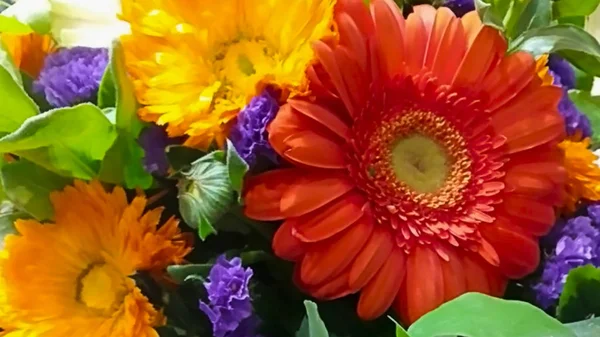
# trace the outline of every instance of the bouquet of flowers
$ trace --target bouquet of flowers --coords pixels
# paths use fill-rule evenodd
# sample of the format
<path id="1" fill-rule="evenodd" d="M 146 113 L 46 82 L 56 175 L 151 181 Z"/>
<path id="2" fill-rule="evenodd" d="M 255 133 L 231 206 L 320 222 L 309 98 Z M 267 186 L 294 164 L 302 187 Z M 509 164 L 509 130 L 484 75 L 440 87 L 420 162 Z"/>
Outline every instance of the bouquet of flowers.
<path id="1" fill-rule="evenodd" d="M 64 0 L 22 0 L 3 4 L 0 22 L 0 331 L 1 337 L 393 337 L 596 337 L 600 335 L 600 240 L 600 168 L 596 151 L 600 143 L 600 42 L 600 0 Z"/>

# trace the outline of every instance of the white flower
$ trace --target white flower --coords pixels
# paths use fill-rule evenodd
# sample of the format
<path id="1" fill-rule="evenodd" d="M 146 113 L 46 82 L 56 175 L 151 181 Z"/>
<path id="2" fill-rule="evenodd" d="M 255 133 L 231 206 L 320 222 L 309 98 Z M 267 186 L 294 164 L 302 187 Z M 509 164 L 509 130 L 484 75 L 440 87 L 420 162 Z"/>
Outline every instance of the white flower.
<path id="1" fill-rule="evenodd" d="M 586 23 L 585 28 L 586 31 L 596 38 L 596 40 L 600 40 L 600 7 L 598 7 L 589 17 Z M 591 92 L 592 96 L 600 95 L 600 78 L 595 77 L 593 86 Z"/>
<path id="2" fill-rule="evenodd" d="M 120 0 L 48 0 L 51 5 L 51 25 L 52 33 L 54 37 L 61 46 L 67 46 L 108 47 L 115 38 L 129 31 L 129 25 L 117 19 L 117 14 L 120 13 L 121 7 Z"/>

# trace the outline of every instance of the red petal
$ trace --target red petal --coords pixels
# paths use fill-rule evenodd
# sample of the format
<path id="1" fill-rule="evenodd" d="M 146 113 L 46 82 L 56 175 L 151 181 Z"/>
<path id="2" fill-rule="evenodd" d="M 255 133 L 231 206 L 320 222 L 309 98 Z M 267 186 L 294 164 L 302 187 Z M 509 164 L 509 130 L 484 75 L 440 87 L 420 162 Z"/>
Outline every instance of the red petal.
<path id="1" fill-rule="evenodd" d="M 338 0 L 336 6 L 336 10 L 340 13 L 346 13 L 350 15 L 356 24 L 359 28 L 363 35 L 368 36 L 372 34 L 374 29 L 372 20 L 367 8 L 363 0 Z"/>
<path id="2" fill-rule="evenodd" d="M 357 257 L 352 266 L 349 277 L 349 286 L 353 291 L 357 291 L 364 287 L 384 264 L 391 252 L 394 245 L 394 239 L 387 230 L 376 227 L 371 237 Z"/>
<path id="3" fill-rule="evenodd" d="M 342 169 L 346 167 L 346 163 L 344 151 L 340 145 L 334 141 L 315 132 L 307 130 L 289 136 L 283 141 L 287 148 L 283 153 L 284 157 L 298 163 L 318 168 L 329 169 Z"/>
<path id="4" fill-rule="evenodd" d="M 325 282 L 322 284 L 315 287 L 309 289 L 308 292 L 314 297 L 319 299 L 328 300 L 332 300 L 343 297 L 352 293 L 348 287 L 348 270 L 346 270 L 334 278 Z"/>
<path id="5" fill-rule="evenodd" d="M 467 88 L 471 88 L 475 86 L 479 86 L 485 75 L 494 67 L 504 54 L 506 50 L 506 42 L 498 31 L 488 26 L 483 26 L 464 57 L 457 73 L 452 82 L 453 87 Z"/>
<path id="6" fill-rule="evenodd" d="M 364 208 L 367 203 L 363 195 L 358 192 L 351 192 L 315 211 L 295 219 L 293 235 L 303 242 L 317 242 L 328 238 L 342 231 L 362 217 L 364 213 Z"/>
<path id="7" fill-rule="evenodd" d="M 346 86 L 336 60 L 334 50 L 324 42 L 320 41 L 313 42 L 313 49 L 322 66 L 329 75 L 340 97 L 351 116 L 355 114 L 355 108 L 352 104 L 351 96 Z"/>
<path id="8" fill-rule="evenodd" d="M 507 277 L 517 279 L 521 278 L 534 271 L 539 263 L 539 250 L 537 242 L 531 235 L 527 234 L 514 225 L 510 224 L 508 219 L 499 217 L 493 225 L 480 226 L 480 231 L 482 235 L 494 248 L 500 258 L 500 269 Z"/>
<path id="9" fill-rule="evenodd" d="M 370 236 L 373 229 L 373 225 L 370 218 L 364 218 L 356 222 L 346 230 L 327 241 L 319 244 L 311 249 L 305 256 L 303 260 L 300 274 L 302 282 L 311 285 L 318 285 L 335 276 L 347 267 L 358 254 Z"/>
<path id="10" fill-rule="evenodd" d="M 478 34 L 483 24 L 477 12 L 475 11 L 471 11 L 462 17 L 461 20 L 463 26 L 467 35 L 468 41 L 468 45 L 471 46 Z"/>
<path id="11" fill-rule="evenodd" d="M 490 294 L 490 285 L 488 281 L 487 274 L 487 270 L 482 266 L 483 262 L 474 258 L 469 255 L 463 255 L 463 264 L 467 282 L 467 291 L 472 292 L 478 292 L 486 294 Z"/>
<path id="12" fill-rule="evenodd" d="M 511 216 L 537 223 L 545 224 L 551 226 L 556 220 L 555 212 L 552 206 L 544 203 L 538 202 L 528 197 L 513 195 L 506 195 L 503 205 L 506 212 L 511 215 Z"/>
<path id="13" fill-rule="evenodd" d="M 289 104 L 284 104 L 279 110 L 276 117 L 268 126 L 267 130 L 269 134 L 269 142 L 277 153 L 283 156 L 284 152 L 289 148 L 284 142 L 289 136 L 306 130 L 314 130 L 316 123 L 312 120 L 293 110 Z"/>
<path id="14" fill-rule="evenodd" d="M 281 225 L 275 234 L 272 245 L 274 251 L 277 256 L 283 259 L 291 261 L 296 261 L 305 253 L 306 245 L 292 235 L 294 219 L 288 219 Z"/>
<path id="15" fill-rule="evenodd" d="M 404 54 L 404 19 L 397 6 L 394 2 L 387 0 L 381 0 L 371 2 L 371 11 L 375 25 L 376 36 L 380 53 L 380 59 L 389 78 L 391 78 L 402 71 L 404 60 L 403 58 Z"/>
<path id="16" fill-rule="evenodd" d="M 531 81 L 537 75 L 535 72 L 535 61 L 532 55 L 526 52 L 516 52 L 502 59 L 498 66 L 488 75 L 485 78 L 482 84 L 483 91 L 489 95 L 489 109 L 493 111 L 510 100 L 522 91 Z"/>
<path id="17" fill-rule="evenodd" d="M 248 178 L 245 183 L 244 194 L 244 214 L 250 218 L 258 220 L 267 221 L 281 220 L 285 217 L 280 210 L 281 199 L 285 191 L 290 186 L 295 183 L 301 175 L 300 171 L 296 169 L 281 169 L 272 171 L 256 176 Z"/>
<path id="18" fill-rule="evenodd" d="M 407 71 L 410 75 L 414 75 L 422 71 L 423 64 L 429 36 L 422 19 L 417 13 L 411 13 L 406 20 L 406 33 L 404 50 L 409 50 L 410 52 L 405 55 Z"/>
<path id="19" fill-rule="evenodd" d="M 408 258 L 407 264 L 406 293 L 406 301 L 408 302 L 401 304 L 407 306 L 407 312 L 408 316 L 404 317 L 404 321 L 410 324 L 414 322 L 423 315 L 439 306 L 444 300 L 444 288 L 443 273 L 441 265 L 441 261 L 436 252 L 425 246 L 417 246 L 414 251 Z"/>
<path id="20" fill-rule="evenodd" d="M 349 126 L 334 113 L 328 109 L 320 105 L 303 100 L 293 99 L 289 99 L 287 103 L 298 112 L 310 118 L 324 126 L 344 140 L 349 137 Z"/>
<path id="21" fill-rule="evenodd" d="M 433 69 L 434 62 L 438 54 L 439 49 L 445 32 L 448 28 L 452 20 L 455 16 L 450 9 L 444 7 L 440 7 L 436 12 L 436 14 L 434 22 L 426 51 L 424 67 L 428 69 Z M 450 55 L 445 55 L 446 58 Z"/>
<path id="22" fill-rule="evenodd" d="M 344 175 L 331 173 L 333 174 L 314 174 L 306 176 L 301 179 L 294 181 L 290 186 L 283 194 L 281 200 L 281 212 L 287 217 L 293 217 L 303 215 L 327 204 L 348 192 L 354 188 L 354 183 Z"/>
<path id="23" fill-rule="evenodd" d="M 347 47 L 350 50 L 352 50 L 361 69 L 366 73 L 368 69 L 366 42 L 365 37 L 361 32 L 357 24 L 351 16 L 347 13 L 341 13 L 335 18 L 338 25 L 340 40 L 340 44 Z"/>
<path id="24" fill-rule="evenodd" d="M 362 320 L 370 320 L 378 317 L 387 311 L 396 297 L 404 281 L 405 275 L 405 262 L 406 258 L 404 252 L 396 248 L 388 257 L 384 264 L 363 290 L 362 290 L 357 309 L 358 315 Z"/>
<path id="25" fill-rule="evenodd" d="M 450 260 L 441 262 L 444 285 L 444 300 L 447 301 L 451 300 L 466 292 L 466 281 L 465 274 L 461 257 L 456 253 L 454 249 L 448 249 L 447 252 Z"/>
<path id="26" fill-rule="evenodd" d="M 452 17 L 448 26 L 444 33 L 441 41 L 440 42 L 438 51 L 432 66 L 433 71 L 436 75 L 442 84 L 449 84 L 455 76 L 464 57 L 467 51 L 467 41 L 465 33 L 461 23 L 459 19 Z"/>

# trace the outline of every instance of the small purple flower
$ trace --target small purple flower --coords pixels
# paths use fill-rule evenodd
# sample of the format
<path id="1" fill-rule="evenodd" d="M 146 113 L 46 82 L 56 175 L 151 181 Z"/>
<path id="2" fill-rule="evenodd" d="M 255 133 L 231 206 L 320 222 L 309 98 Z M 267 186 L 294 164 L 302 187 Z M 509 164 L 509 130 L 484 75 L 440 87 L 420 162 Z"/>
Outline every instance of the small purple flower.
<path id="1" fill-rule="evenodd" d="M 246 325 L 252 322 L 241 324 L 252 316 L 252 305 L 248 287 L 250 278 L 253 276 L 253 271 L 249 268 L 244 269 L 239 258 L 234 258 L 229 261 L 223 255 L 218 257 L 216 263 L 211 270 L 209 277 L 210 282 L 204 284 L 207 290 L 209 303 L 200 302 L 199 307 L 206 314 L 213 325 L 213 337 L 238 336 L 233 333 L 238 329 L 248 329 Z"/>
<path id="2" fill-rule="evenodd" d="M 600 267 L 600 205 L 587 206 L 587 214 L 578 216 L 568 219 L 559 219 L 551 232 L 542 240 L 542 244 L 545 249 L 546 258 L 543 264 L 543 270 L 540 280 L 532 288 L 536 295 L 536 300 L 542 308 L 547 309 L 555 305 L 560 296 L 568 274 L 572 269 L 589 264 Z"/>
<path id="3" fill-rule="evenodd" d="M 84 102 L 92 102 L 96 99 L 99 86 L 108 62 L 108 50 L 103 48 L 75 47 L 62 49 L 48 56 L 38 78 L 34 81 L 33 86 L 34 92 L 44 96 L 50 105 L 56 108 L 70 106 Z"/>
<path id="4" fill-rule="evenodd" d="M 570 63 L 559 56 L 555 54 L 550 54 L 548 61 L 548 66 L 555 80 L 554 84 L 557 84 L 568 90 L 575 88 L 576 80 L 574 71 Z"/>
<path id="5" fill-rule="evenodd" d="M 453 11 L 456 16 L 461 17 L 465 15 L 467 13 L 476 9 L 475 8 L 474 0 L 447 0 L 444 2 L 444 6 L 449 8 Z"/>
<path id="6" fill-rule="evenodd" d="M 254 97 L 246 107 L 239 112 L 236 123 L 232 129 L 229 137 L 237 151 L 244 160 L 250 167 L 254 167 L 259 158 L 263 157 L 275 163 L 277 162 L 277 155 L 269 143 L 266 128 L 270 122 L 274 119 L 279 109 L 278 103 L 267 91 Z"/>
<path id="7" fill-rule="evenodd" d="M 583 137 L 590 137 L 592 133 L 592 130 L 590 121 L 586 115 L 580 112 L 573 102 L 569 98 L 567 90 L 565 89 L 562 96 L 561 100 L 559 101 L 558 108 L 559 111 L 564 118 L 566 131 L 569 136 L 575 135 L 577 131 L 581 132 Z"/>
<path id="8" fill-rule="evenodd" d="M 163 176 L 168 173 L 169 163 L 166 154 L 166 147 L 177 143 L 177 139 L 169 138 L 166 132 L 162 127 L 156 125 L 152 125 L 141 131 L 138 142 L 144 150 L 145 153 L 143 161 L 145 170 L 149 173 Z"/>

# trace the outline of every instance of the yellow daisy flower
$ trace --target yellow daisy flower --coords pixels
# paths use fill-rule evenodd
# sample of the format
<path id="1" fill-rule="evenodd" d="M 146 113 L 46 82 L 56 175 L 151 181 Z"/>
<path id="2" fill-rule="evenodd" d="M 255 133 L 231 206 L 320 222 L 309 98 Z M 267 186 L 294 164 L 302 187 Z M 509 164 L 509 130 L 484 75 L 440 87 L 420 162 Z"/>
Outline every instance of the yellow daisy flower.
<path id="1" fill-rule="evenodd" d="M 586 138 L 580 141 L 573 139 L 567 139 L 560 143 L 559 148 L 564 152 L 564 165 L 567 173 L 565 207 L 567 211 L 572 212 L 576 210 L 576 206 L 579 200 L 584 199 L 591 201 L 600 201 L 600 169 L 595 162 L 598 158 L 589 147 L 590 143 L 590 139 Z"/>
<path id="2" fill-rule="evenodd" d="M 143 213 L 147 200 L 143 197 L 137 197 L 128 205 L 124 190 L 118 187 L 108 194 L 98 182 L 89 183 L 75 182 L 74 187 L 67 187 L 63 192 L 55 192 L 51 197 L 55 210 L 55 223 L 42 224 L 34 220 L 18 220 L 15 224 L 20 235 L 11 235 L 5 238 L 5 246 L 0 256 L 0 326 L 5 332 L 0 334 L 5 337 L 62 337 L 66 336 L 97 337 L 158 337 L 157 332 L 152 328 L 163 323 L 162 317 L 152 306 L 129 276 L 142 269 L 163 270 L 168 264 L 180 262 L 190 250 L 178 229 L 178 221 L 173 218 L 157 229 L 162 209 L 156 209 Z"/>
<path id="3" fill-rule="evenodd" d="M 153 121 L 160 125 L 168 124 L 167 131 L 171 137 L 189 135 L 186 145 L 205 149 L 215 140 L 220 146 L 224 142 L 230 123 L 253 96 L 260 92 L 268 84 L 272 84 L 293 95 L 306 90 L 307 82 L 304 69 L 315 59 L 311 45 L 314 41 L 334 35 L 333 22 L 333 8 L 336 0 L 207 0 L 203 1 L 141 0 L 122 0 L 122 18 L 131 24 L 131 34 L 123 36 L 121 40 L 125 51 L 127 69 L 133 79 L 138 100 L 143 106 L 139 111 L 140 117 L 146 121 Z"/>

